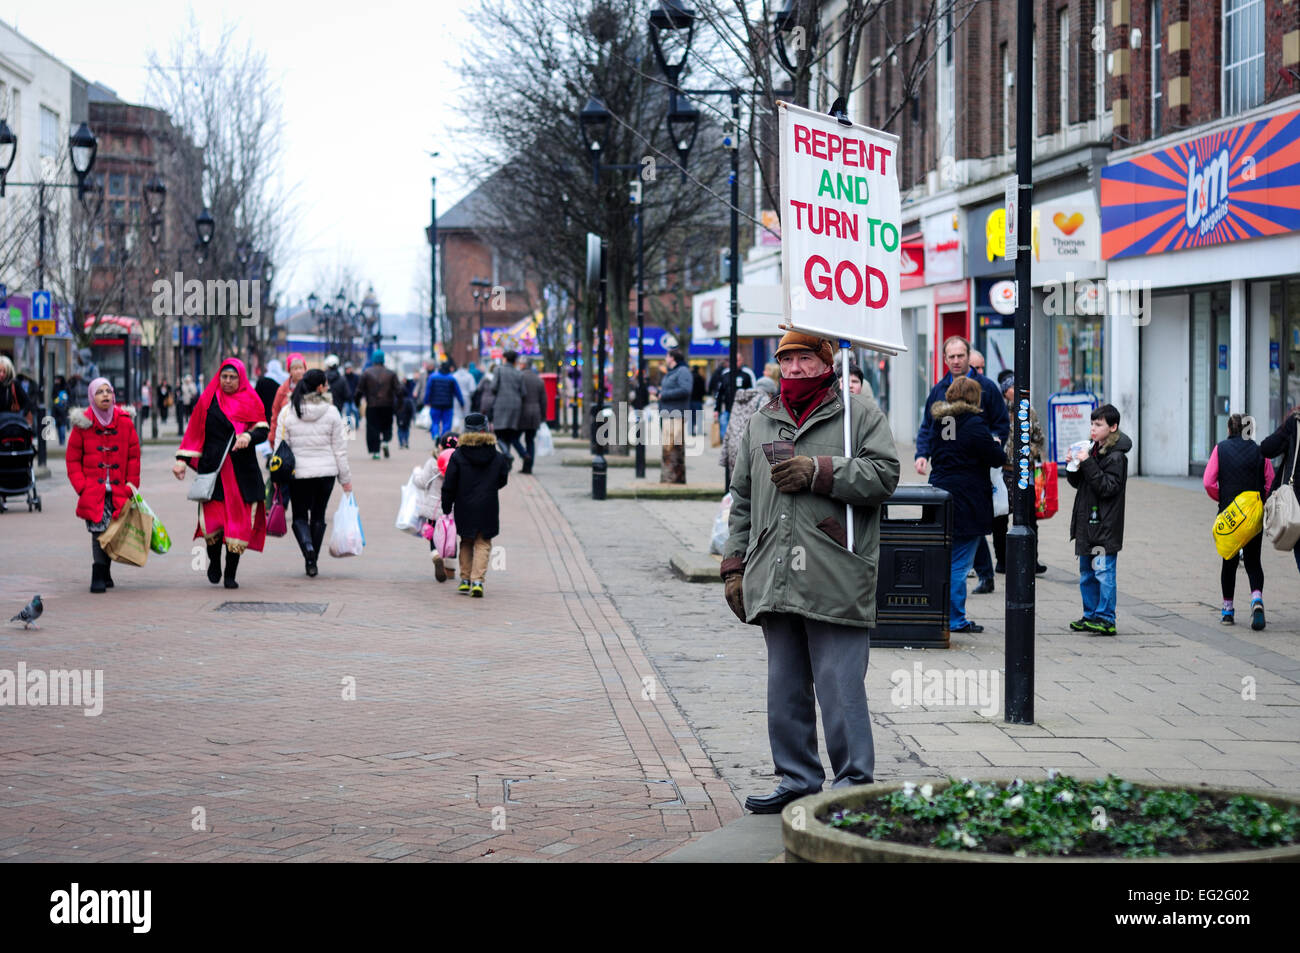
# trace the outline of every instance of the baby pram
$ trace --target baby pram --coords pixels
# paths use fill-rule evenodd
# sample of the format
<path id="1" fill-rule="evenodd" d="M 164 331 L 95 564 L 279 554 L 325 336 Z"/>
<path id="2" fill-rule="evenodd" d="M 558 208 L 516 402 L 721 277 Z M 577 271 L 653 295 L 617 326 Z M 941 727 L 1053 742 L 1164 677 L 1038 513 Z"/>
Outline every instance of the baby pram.
<path id="1" fill-rule="evenodd" d="M 35 432 L 22 415 L 15 413 L 0 413 L 0 512 L 5 511 L 4 498 L 14 496 L 25 496 L 29 512 L 33 509 L 41 512 L 41 500 L 36 488 L 34 470 L 35 452 Z"/>

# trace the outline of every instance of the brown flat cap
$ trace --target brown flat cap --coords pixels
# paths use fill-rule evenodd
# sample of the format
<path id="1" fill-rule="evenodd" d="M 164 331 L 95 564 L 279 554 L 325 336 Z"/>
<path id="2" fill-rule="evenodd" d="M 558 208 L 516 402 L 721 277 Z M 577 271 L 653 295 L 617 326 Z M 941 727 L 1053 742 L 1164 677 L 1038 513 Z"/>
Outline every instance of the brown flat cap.
<path id="1" fill-rule="evenodd" d="M 828 365 L 834 366 L 834 349 L 830 341 L 823 338 L 792 330 L 788 330 L 782 337 L 775 353 L 778 357 L 785 352 L 802 349 L 814 352 Z"/>

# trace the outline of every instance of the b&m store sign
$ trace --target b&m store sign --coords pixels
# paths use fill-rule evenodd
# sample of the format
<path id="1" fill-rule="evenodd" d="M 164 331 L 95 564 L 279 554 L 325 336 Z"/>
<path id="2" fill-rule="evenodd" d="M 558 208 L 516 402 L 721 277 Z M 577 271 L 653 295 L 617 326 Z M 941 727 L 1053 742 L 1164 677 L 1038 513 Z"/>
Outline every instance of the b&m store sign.
<path id="1" fill-rule="evenodd" d="M 1102 255 L 1106 260 L 1208 246 L 1300 230 L 1300 109 L 1281 115 L 1265 118 L 1108 166 L 1101 174 Z"/>

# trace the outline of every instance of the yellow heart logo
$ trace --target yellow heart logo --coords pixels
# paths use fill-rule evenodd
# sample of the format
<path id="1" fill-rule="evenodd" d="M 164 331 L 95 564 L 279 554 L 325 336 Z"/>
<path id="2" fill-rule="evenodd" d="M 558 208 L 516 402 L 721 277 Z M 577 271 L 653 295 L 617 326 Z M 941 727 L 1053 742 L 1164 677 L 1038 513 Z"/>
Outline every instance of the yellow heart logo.
<path id="1" fill-rule="evenodd" d="M 1067 217 L 1061 212 L 1057 212 L 1053 217 L 1053 221 L 1060 231 L 1066 235 L 1070 235 L 1082 225 L 1084 221 L 1084 217 L 1082 213 L 1076 211 Z"/>

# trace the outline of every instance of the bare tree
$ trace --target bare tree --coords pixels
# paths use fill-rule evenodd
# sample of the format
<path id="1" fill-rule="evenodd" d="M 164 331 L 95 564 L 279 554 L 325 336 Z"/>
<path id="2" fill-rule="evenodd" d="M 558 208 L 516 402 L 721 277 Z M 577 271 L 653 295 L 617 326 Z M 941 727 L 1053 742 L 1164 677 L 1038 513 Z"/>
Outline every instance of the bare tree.
<path id="1" fill-rule="evenodd" d="M 295 213 L 279 180 L 283 125 L 281 97 L 264 54 L 250 43 L 239 43 L 233 26 L 225 26 L 215 43 L 204 43 L 193 10 L 189 22 L 165 55 L 151 50 L 148 95 L 150 102 L 169 113 L 176 128 L 202 151 L 200 194 L 182 199 L 209 209 L 215 224 L 212 242 L 201 265 L 193 255 L 188 262 L 193 277 L 223 281 L 256 281 L 264 304 L 271 301 L 266 263 L 285 267 Z M 242 314 L 203 314 L 205 371 L 210 375 L 227 353 L 247 349 L 255 354 L 269 337 L 263 312 L 256 325 L 245 325 Z"/>
<path id="2" fill-rule="evenodd" d="M 671 241 L 683 226 L 724 233 L 725 158 L 717 123 L 703 122 L 691 160 L 692 176 L 683 183 L 664 119 L 671 103 L 664 84 L 633 64 L 651 62 L 644 3 L 634 0 L 543 0 L 525 5 L 498 0 L 483 0 L 475 19 L 480 31 L 463 64 L 470 100 L 466 138 L 478 146 L 481 167 L 495 170 L 480 180 L 482 237 L 575 307 L 587 358 L 592 340 L 593 297 L 583 291 L 587 232 L 600 234 L 606 241 L 609 325 L 613 348 L 610 380 L 615 401 L 625 399 L 629 364 L 629 334 L 636 269 L 636 213 L 642 214 L 646 272 L 681 267 Z M 578 114 L 593 96 L 612 114 L 598 157 L 603 169 L 598 185 L 593 182 L 592 151 L 586 146 Z M 586 360 L 588 395 L 595 390 L 595 361 Z M 641 205 L 629 201 L 639 183 Z"/>

